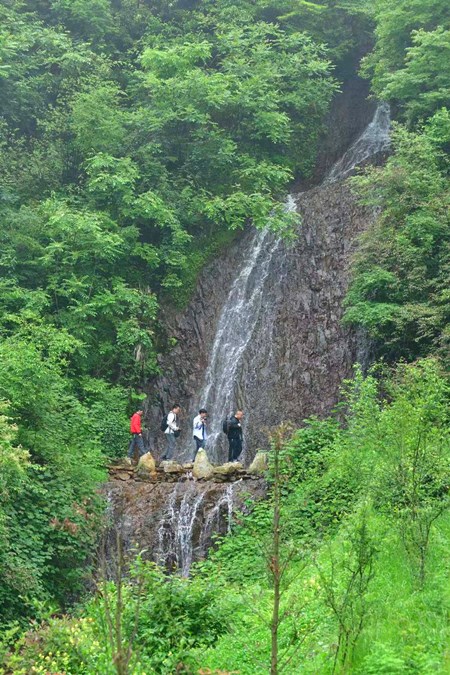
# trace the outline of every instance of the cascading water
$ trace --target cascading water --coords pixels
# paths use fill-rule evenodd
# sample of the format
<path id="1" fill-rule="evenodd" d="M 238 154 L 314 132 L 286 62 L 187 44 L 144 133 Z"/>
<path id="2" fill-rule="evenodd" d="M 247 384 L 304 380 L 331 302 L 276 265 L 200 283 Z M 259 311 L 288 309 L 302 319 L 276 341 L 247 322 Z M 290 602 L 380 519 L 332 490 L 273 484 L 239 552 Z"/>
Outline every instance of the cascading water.
<path id="1" fill-rule="evenodd" d="M 125 482 L 114 480 L 106 485 L 106 494 L 110 527 L 105 538 L 106 556 L 108 563 L 116 557 L 116 534 L 119 533 L 125 550 L 142 550 L 145 558 L 149 558 L 168 571 L 177 573 L 185 577 L 189 575 L 192 563 L 205 557 L 217 534 L 225 534 L 230 531 L 234 512 L 246 510 L 246 501 L 251 494 L 256 500 L 265 494 L 265 483 L 262 477 L 226 483 L 190 480 L 186 478 L 177 482 L 150 482 L 131 480 Z"/>
<path id="2" fill-rule="evenodd" d="M 250 254 L 237 275 L 221 313 L 208 367 L 206 372 L 204 386 L 198 401 L 198 407 L 202 406 L 212 413 L 206 448 L 211 461 L 218 462 L 225 459 L 225 441 L 222 430 L 222 420 L 235 411 L 236 407 L 244 403 L 240 394 L 243 361 L 247 347 L 257 326 L 260 313 L 264 305 L 264 292 L 270 269 L 271 262 L 280 250 L 283 241 L 268 229 L 255 231 L 250 247 Z M 295 201 L 290 194 L 285 205 L 288 211 L 295 211 Z"/>
<path id="3" fill-rule="evenodd" d="M 167 371 L 159 383 L 158 396 L 163 400 L 182 400 L 189 420 L 200 406 L 208 408 L 211 419 L 209 453 L 214 462 L 226 460 L 225 436 L 221 431 L 221 421 L 239 405 L 245 408 L 244 431 L 249 456 L 267 442 L 265 429 L 288 419 L 298 425 L 309 415 L 328 415 L 337 402 L 342 381 L 349 376 L 360 346 L 354 332 L 342 325 L 343 304 L 349 281 L 349 263 L 358 236 L 371 222 L 374 213 L 357 204 L 343 181 L 355 167 L 388 148 L 389 109 L 382 103 L 365 131 L 331 170 L 322 185 L 289 198 L 288 208 L 300 211 L 303 223 L 291 247 L 268 230 L 256 232 L 238 241 L 222 260 L 206 269 L 199 283 L 198 292 L 183 318 L 179 345 L 167 357 Z M 139 548 L 151 559 L 186 576 L 193 561 L 203 558 L 213 543 L 215 533 L 225 534 L 229 530 L 233 511 L 244 510 L 249 491 L 255 500 L 264 496 L 266 487 L 263 479 L 225 484 L 192 480 L 185 474 L 183 481 L 155 483 L 114 480 L 107 488 L 113 533 L 119 531 L 127 550 Z M 110 536 L 110 556 L 114 555 L 114 538 Z M 208 367 L 202 376 L 201 366 L 206 360 Z M 185 424 L 185 438 L 191 435 Z"/>
<path id="4" fill-rule="evenodd" d="M 207 541 L 210 540 L 215 532 L 219 531 L 221 520 L 225 514 L 227 533 L 231 533 L 232 519 L 234 508 L 234 491 L 236 486 L 240 484 L 241 480 L 237 483 L 227 485 L 225 490 L 217 503 L 209 513 L 206 519 L 202 531 L 201 538 L 201 542 L 204 548 Z"/>
<path id="5" fill-rule="evenodd" d="M 168 502 L 166 512 L 161 521 L 158 531 L 158 562 L 164 567 L 170 569 L 178 569 L 182 576 L 188 577 L 193 558 L 193 531 L 198 519 L 198 512 L 204 497 L 204 491 L 199 492 L 192 482 L 176 484 Z"/>
<path id="6" fill-rule="evenodd" d="M 210 419 L 209 437 L 206 446 L 211 462 L 225 461 L 226 455 L 226 439 L 221 429 L 223 419 L 239 407 L 246 407 L 245 387 L 249 380 L 252 344 L 258 331 L 265 333 L 256 340 L 265 353 L 265 366 L 273 362 L 272 337 L 274 318 L 267 318 L 267 313 L 276 313 L 276 302 L 283 293 L 282 284 L 286 281 L 288 249 L 282 240 L 266 229 L 254 233 L 247 258 L 237 274 L 221 312 L 215 337 L 211 350 L 203 387 L 194 407 L 205 407 L 208 411 Z M 390 110 L 386 103 L 379 103 L 371 122 L 364 131 L 332 168 L 322 183 L 323 187 L 349 176 L 353 169 L 389 148 Z M 244 457 L 245 453 L 245 431 L 253 411 L 246 409 L 244 423 Z M 290 194 L 286 207 L 290 210 L 297 210 L 295 198 Z M 301 207 L 303 195 L 296 195 Z M 271 367 L 278 368 L 274 362 Z"/>
<path id="7" fill-rule="evenodd" d="M 383 102 L 378 105 L 376 109 L 372 120 L 363 132 L 349 148 L 344 154 L 333 166 L 324 180 L 325 184 L 335 181 L 345 179 L 357 167 L 380 153 L 384 153 L 389 149 L 390 143 L 390 131 L 391 121 L 389 104 Z"/>
<path id="8" fill-rule="evenodd" d="M 212 489 L 214 497 L 211 501 L 211 489 L 208 484 L 191 481 L 175 484 L 160 522 L 158 530 L 158 542 L 156 560 L 163 567 L 171 571 L 177 570 L 182 576 L 187 577 L 194 560 L 204 557 L 216 532 L 230 533 L 233 513 L 236 507 L 235 495 L 240 493 L 243 488 L 242 480 L 225 485 L 215 485 Z"/>

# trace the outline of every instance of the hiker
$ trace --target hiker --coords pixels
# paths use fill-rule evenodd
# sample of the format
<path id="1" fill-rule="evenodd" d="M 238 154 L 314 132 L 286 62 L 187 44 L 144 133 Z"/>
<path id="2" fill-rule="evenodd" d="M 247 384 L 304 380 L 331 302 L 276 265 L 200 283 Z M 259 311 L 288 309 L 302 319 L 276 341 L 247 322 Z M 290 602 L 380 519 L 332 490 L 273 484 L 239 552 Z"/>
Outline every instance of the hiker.
<path id="1" fill-rule="evenodd" d="M 206 409 L 203 408 L 199 410 L 199 414 L 194 418 L 193 423 L 193 438 L 196 445 L 193 457 L 194 462 L 199 449 L 205 447 L 207 436 L 206 427 L 207 413 Z"/>
<path id="2" fill-rule="evenodd" d="M 166 451 L 162 457 L 162 461 L 174 459 L 173 458 L 176 448 L 176 440 L 180 433 L 180 429 L 177 422 L 177 416 L 179 415 L 181 408 L 179 404 L 174 404 L 167 416 L 165 435 L 167 444 Z"/>
<path id="3" fill-rule="evenodd" d="M 135 447 L 137 447 L 139 451 L 139 457 L 145 454 L 145 450 L 142 436 L 141 419 L 143 414 L 143 410 L 139 408 L 132 416 L 130 420 L 130 432 L 132 436 L 129 446 L 128 453 L 128 459 L 131 461 L 134 456 Z"/>
<path id="4" fill-rule="evenodd" d="M 229 449 L 228 462 L 236 462 L 242 451 L 242 433 L 241 420 L 243 419 L 244 413 L 241 409 L 238 409 L 235 414 L 230 417 L 227 421 L 227 433 L 229 444 Z"/>

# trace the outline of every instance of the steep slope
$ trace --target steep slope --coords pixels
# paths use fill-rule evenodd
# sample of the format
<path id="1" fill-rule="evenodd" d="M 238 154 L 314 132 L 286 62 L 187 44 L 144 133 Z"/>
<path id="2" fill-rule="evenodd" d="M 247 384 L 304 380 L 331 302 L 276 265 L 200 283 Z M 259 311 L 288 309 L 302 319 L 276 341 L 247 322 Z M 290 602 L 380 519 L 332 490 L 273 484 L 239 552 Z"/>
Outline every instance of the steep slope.
<path id="1" fill-rule="evenodd" d="M 376 157 L 387 147 L 388 109 L 380 107 L 365 131 L 359 135 L 344 156 L 321 185 L 291 196 L 287 204 L 299 212 L 303 220 L 293 244 L 277 239 L 269 232 L 248 231 L 223 255 L 206 268 L 200 277 L 197 290 L 187 310 L 173 321 L 172 332 L 178 343 L 161 361 L 162 375 L 149 390 L 149 407 L 146 414 L 150 447 L 160 449 L 165 440 L 158 430 L 158 419 L 175 399 L 183 406 L 183 432 L 178 444 L 182 456 L 188 459 L 191 449 L 191 419 L 199 405 L 209 408 L 211 437 L 208 450 L 213 461 L 223 461 L 226 455 L 225 438 L 220 431 L 221 419 L 239 405 L 245 409 L 245 452 L 247 459 L 254 455 L 256 448 L 267 444 L 266 428 L 288 420 L 298 425 L 307 415 L 327 415 L 336 403 L 342 379 L 349 376 L 354 360 L 364 360 L 364 341 L 341 325 L 342 304 L 349 282 L 349 264 L 358 234 L 371 222 L 372 212 L 358 205 L 342 179 L 348 176 L 352 167 Z"/>

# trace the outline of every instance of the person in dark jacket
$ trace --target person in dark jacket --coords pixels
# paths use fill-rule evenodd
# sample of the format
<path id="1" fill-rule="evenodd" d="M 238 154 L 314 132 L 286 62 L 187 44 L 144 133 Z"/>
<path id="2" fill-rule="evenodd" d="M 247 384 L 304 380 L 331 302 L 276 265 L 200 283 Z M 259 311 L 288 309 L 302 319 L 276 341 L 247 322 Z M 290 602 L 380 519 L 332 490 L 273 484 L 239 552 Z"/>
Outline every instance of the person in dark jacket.
<path id="1" fill-rule="evenodd" d="M 143 414 L 143 410 L 137 410 L 133 415 L 130 420 L 130 426 L 131 440 L 129 446 L 128 457 L 131 461 L 134 455 L 135 447 L 137 447 L 139 452 L 139 457 L 145 454 L 145 450 L 142 435 L 141 419 Z"/>
<path id="2" fill-rule="evenodd" d="M 242 428 L 241 424 L 244 414 L 242 410 L 238 409 L 228 420 L 228 431 L 227 433 L 229 445 L 229 449 L 228 462 L 236 462 L 242 451 Z"/>

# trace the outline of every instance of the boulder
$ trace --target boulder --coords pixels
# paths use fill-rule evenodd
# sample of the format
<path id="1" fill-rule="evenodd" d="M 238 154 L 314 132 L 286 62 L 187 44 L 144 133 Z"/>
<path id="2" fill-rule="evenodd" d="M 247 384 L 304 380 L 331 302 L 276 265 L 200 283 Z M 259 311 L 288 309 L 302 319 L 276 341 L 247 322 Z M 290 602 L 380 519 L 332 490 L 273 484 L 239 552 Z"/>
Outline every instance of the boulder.
<path id="1" fill-rule="evenodd" d="M 153 474 L 156 470 L 156 466 L 155 461 L 151 453 L 147 451 L 147 453 L 141 456 L 138 463 L 137 468 L 138 473 Z"/>
<path id="2" fill-rule="evenodd" d="M 117 471 L 119 472 L 115 472 L 113 477 L 118 480 L 125 481 L 130 479 L 131 478 L 131 474 L 127 472 Z"/>
<path id="3" fill-rule="evenodd" d="M 244 467 L 240 462 L 229 462 L 219 466 L 214 467 L 214 475 L 221 476 L 229 476 L 238 472 L 243 471 Z"/>
<path id="4" fill-rule="evenodd" d="M 180 464 L 173 460 L 165 460 L 160 463 L 160 468 L 163 469 L 164 473 L 170 473 L 168 474 L 179 473 L 183 473 L 184 471 L 183 467 Z"/>
<path id="5" fill-rule="evenodd" d="M 268 457 L 267 452 L 258 452 L 250 465 L 248 469 L 248 473 L 253 474 L 262 474 L 266 472 L 268 468 Z"/>
<path id="6" fill-rule="evenodd" d="M 211 478 L 214 470 L 213 465 L 209 461 L 207 454 L 205 450 L 201 448 L 197 453 L 194 464 L 193 469 L 193 476 L 198 479 L 202 478 L 205 479 Z"/>

